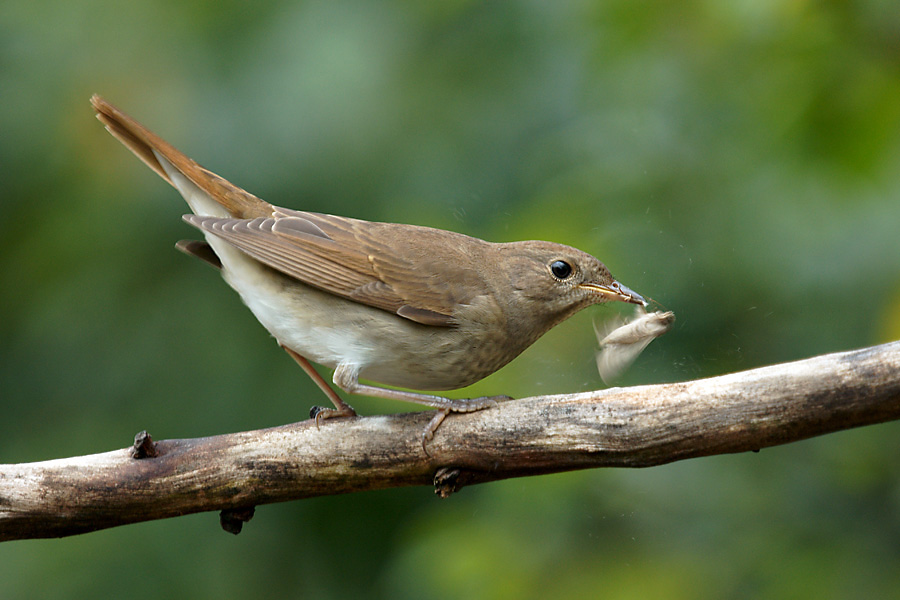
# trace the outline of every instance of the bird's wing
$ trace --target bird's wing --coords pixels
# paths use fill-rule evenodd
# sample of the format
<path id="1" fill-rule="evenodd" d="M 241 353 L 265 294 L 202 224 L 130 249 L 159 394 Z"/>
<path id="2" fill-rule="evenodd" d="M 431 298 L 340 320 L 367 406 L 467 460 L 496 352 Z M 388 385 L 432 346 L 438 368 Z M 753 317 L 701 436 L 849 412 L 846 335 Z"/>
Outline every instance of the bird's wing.
<path id="1" fill-rule="evenodd" d="M 368 222 L 350 218 L 291 210 L 275 207 L 274 216 L 249 219 L 224 218 L 184 215 L 185 221 L 202 230 L 222 238 L 260 262 L 302 282 L 347 299 L 395 313 L 418 323 L 435 326 L 452 326 L 455 307 L 471 300 L 466 279 L 478 276 L 470 269 L 464 269 L 465 257 L 456 261 L 444 237 L 449 233 L 422 227 Z M 460 239 L 464 245 L 478 246 L 487 243 L 459 234 L 449 234 L 452 239 Z"/>

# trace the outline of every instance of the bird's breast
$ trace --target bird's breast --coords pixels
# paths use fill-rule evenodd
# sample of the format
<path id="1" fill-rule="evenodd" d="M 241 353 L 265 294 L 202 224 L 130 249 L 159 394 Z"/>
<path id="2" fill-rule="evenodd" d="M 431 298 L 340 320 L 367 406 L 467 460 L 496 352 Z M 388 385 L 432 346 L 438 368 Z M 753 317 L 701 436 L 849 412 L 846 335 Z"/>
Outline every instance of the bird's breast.
<path id="1" fill-rule="evenodd" d="M 246 260 L 230 260 L 224 264 L 223 275 L 264 327 L 279 341 L 312 361 L 334 369 L 341 362 L 358 366 L 360 377 L 373 382 L 418 390 L 448 390 L 467 386 L 489 375 L 510 361 L 525 348 L 508 337 L 503 327 L 498 327 L 489 307 L 477 306 L 472 310 L 461 312 L 461 322 L 451 327 L 422 325 L 389 312 L 322 291 L 269 268 L 246 256 Z"/>

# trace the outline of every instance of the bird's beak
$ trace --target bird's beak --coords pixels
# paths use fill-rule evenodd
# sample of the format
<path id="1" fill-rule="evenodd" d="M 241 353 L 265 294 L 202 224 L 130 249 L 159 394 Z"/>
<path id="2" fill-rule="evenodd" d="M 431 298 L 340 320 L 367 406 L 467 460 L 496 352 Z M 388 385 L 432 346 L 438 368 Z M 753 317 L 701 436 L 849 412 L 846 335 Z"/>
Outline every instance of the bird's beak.
<path id="1" fill-rule="evenodd" d="M 578 286 L 601 296 L 606 300 L 613 301 L 621 301 L 629 303 L 639 304 L 646 307 L 648 303 L 642 296 L 616 281 L 608 285 L 592 283 L 582 283 Z"/>

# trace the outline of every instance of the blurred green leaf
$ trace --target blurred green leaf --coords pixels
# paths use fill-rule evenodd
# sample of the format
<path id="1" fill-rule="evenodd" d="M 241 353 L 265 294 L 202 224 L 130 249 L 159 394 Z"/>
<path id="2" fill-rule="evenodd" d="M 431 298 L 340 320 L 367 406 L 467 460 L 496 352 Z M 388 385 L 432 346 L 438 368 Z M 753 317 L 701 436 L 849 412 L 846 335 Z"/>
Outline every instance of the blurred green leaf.
<path id="1" fill-rule="evenodd" d="M 440 227 L 499 241 L 537 237 L 572 244 L 601 257 L 621 281 L 676 313 L 676 327 L 650 347 L 625 377 L 626 385 L 692 379 L 900 338 L 900 12 L 887 0 L 847 2 L 443 2 L 283 1 L 264 4 L 201 1 L 132 3 L 43 1 L 0 6 L 0 163 L 4 180 L 0 229 L 0 461 L 22 462 L 123 448 L 141 428 L 158 438 L 189 437 L 268 426 L 301 419 L 319 395 L 213 271 L 173 250 L 174 241 L 197 234 L 178 219 L 185 209 L 179 197 L 103 131 L 87 105 L 90 93 L 102 93 L 209 168 L 278 205 Z M 891 597 L 900 586 L 900 490 L 898 424 L 887 424 L 745 455 L 697 460 L 640 471 L 596 471 L 490 484 L 439 502 L 428 489 L 404 489 L 262 507 L 237 539 L 222 532 L 211 513 L 71 538 L 0 545 L 0 596 L 107 597 L 130 593 L 195 598 L 269 595 L 468 598 Z M 591 321 L 612 317 L 616 307 L 594 307 L 557 328 L 502 371 L 455 395 L 552 393 L 598 388 Z M 362 414 L 414 409 L 374 399 L 353 400 Z"/>

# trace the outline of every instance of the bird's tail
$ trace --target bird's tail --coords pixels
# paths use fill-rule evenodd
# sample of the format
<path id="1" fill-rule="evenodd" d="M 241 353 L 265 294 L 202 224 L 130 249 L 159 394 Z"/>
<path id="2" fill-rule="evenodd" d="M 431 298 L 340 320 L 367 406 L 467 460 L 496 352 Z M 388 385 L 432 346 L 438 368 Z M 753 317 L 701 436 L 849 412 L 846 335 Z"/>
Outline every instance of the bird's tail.
<path id="1" fill-rule="evenodd" d="M 273 206 L 204 168 L 97 94 L 90 99 L 99 119 L 110 133 L 120 141 L 157 174 L 181 192 L 194 211 L 198 212 L 195 199 L 198 191 L 222 207 L 232 216 L 240 218 L 252 218 L 271 215 Z"/>

